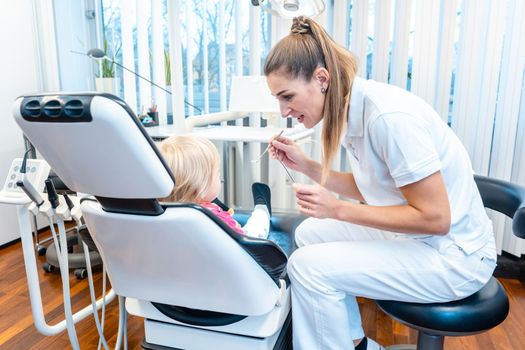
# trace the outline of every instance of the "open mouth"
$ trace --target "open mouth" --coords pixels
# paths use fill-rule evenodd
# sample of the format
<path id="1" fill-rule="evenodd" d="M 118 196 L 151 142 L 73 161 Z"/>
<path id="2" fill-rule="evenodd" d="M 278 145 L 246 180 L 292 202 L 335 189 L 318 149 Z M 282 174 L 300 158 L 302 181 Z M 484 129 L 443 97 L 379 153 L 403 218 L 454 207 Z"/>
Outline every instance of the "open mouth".
<path id="1" fill-rule="evenodd" d="M 303 123 L 304 117 L 304 115 L 299 115 L 301 116 L 297 117 L 297 119 L 299 123 Z"/>

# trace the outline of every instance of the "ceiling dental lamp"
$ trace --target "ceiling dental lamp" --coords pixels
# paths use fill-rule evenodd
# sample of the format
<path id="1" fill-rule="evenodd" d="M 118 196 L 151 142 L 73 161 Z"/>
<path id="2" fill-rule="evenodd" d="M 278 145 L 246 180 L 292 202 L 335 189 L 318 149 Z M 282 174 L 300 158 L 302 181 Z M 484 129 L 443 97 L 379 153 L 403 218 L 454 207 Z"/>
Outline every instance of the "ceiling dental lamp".
<path id="1" fill-rule="evenodd" d="M 301 15 L 309 17 L 314 17 L 325 11 L 325 4 L 323 0 L 251 0 L 253 6 L 260 6 L 264 10 L 274 15 L 286 18 L 293 18 Z"/>

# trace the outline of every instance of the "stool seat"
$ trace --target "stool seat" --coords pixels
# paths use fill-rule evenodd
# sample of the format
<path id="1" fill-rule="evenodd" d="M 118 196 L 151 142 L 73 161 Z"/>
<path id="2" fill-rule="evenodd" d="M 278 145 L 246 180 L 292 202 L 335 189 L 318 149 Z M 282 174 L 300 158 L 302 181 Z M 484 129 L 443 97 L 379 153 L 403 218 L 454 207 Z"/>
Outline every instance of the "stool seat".
<path id="1" fill-rule="evenodd" d="M 480 291 L 464 299 L 443 303 L 416 303 L 393 301 L 376 300 L 376 304 L 389 316 L 410 327 L 424 331 L 428 334 L 459 335 L 473 334 L 487 330 L 500 324 L 507 317 L 509 310 L 509 303 L 508 298 L 502 286 L 496 278 L 492 277 Z"/>

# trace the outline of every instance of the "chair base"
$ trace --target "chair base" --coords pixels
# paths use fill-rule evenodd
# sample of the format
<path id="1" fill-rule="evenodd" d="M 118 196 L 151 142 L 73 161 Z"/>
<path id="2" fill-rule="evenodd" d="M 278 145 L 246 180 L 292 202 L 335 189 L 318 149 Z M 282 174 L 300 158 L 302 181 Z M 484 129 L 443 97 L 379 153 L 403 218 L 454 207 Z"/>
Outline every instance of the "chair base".
<path id="1" fill-rule="evenodd" d="M 433 335 L 419 331 L 418 336 L 417 346 L 412 344 L 398 344 L 386 347 L 387 350 L 418 350 L 416 349 L 423 350 L 444 350 L 444 336 L 440 335 Z"/>
<path id="2" fill-rule="evenodd" d="M 145 319 L 145 338 L 142 343 L 142 348 L 148 350 L 202 350 L 217 349 L 240 350 L 246 349 L 255 350 L 292 350 L 292 337 L 291 312 L 286 319 L 280 331 L 269 337 L 265 338 L 261 338 L 237 335 L 211 331 L 189 327 L 180 326 Z"/>
<path id="3" fill-rule="evenodd" d="M 443 350 L 444 346 L 444 336 L 440 335 L 433 335 L 425 333 L 420 331 L 418 334 L 418 342 L 417 349 L 434 350 Z"/>

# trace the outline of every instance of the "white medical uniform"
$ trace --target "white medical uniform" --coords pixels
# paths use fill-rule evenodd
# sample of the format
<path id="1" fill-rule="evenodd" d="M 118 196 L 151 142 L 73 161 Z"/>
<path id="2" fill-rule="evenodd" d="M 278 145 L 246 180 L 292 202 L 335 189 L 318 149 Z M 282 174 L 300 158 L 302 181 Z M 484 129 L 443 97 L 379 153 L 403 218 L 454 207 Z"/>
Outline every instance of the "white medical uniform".
<path id="1" fill-rule="evenodd" d="M 292 284 L 292 301 L 294 350 L 353 349 L 353 339 L 364 337 L 356 296 L 369 298 L 427 303 L 448 301 L 463 298 L 479 290 L 491 276 L 496 264 L 496 253 L 491 221 L 487 216 L 474 180 L 471 164 L 467 152 L 457 137 L 428 104 L 418 97 L 396 86 L 355 78 L 352 88 L 348 127 L 342 139 L 357 186 L 368 205 L 381 206 L 404 205 L 406 201 L 399 188 L 423 179 L 440 170 L 446 187 L 451 209 L 451 231 L 445 236 L 421 234 L 398 234 L 330 219 L 307 219 L 296 231 L 296 242 L 299 248 L 289 259 L 288 271 Z"/>

